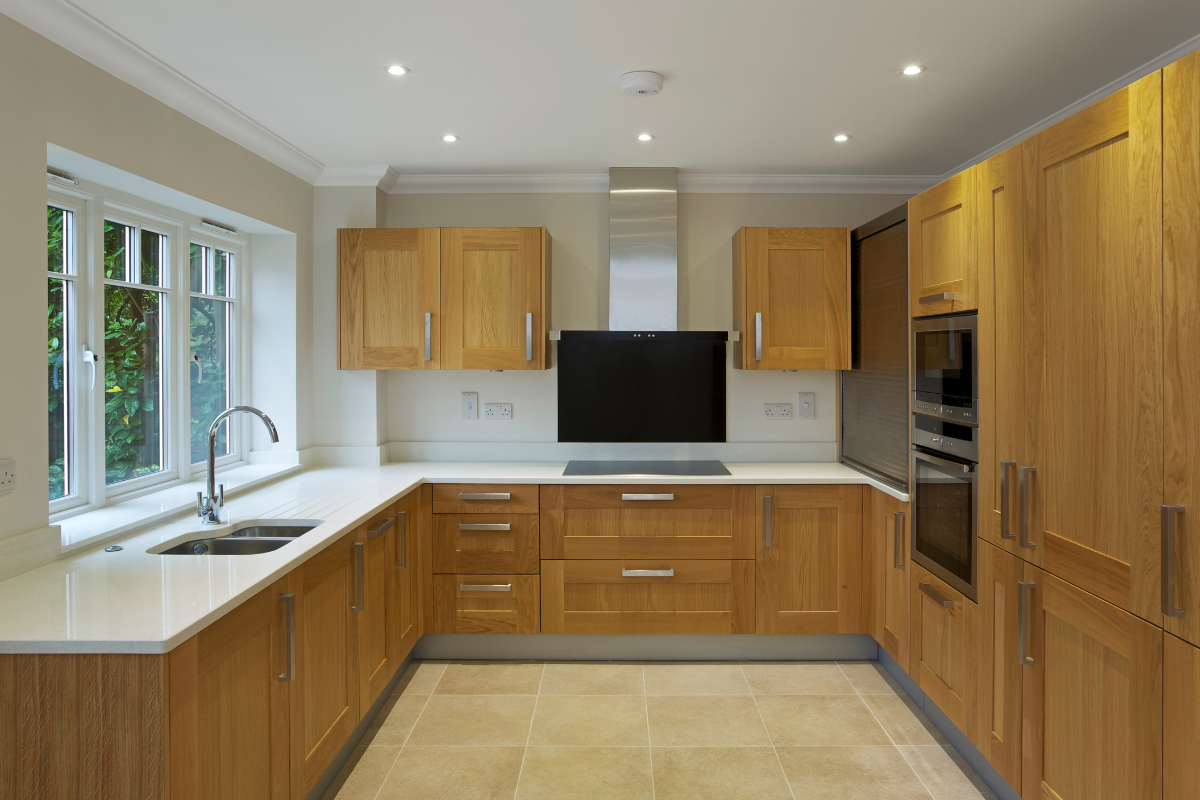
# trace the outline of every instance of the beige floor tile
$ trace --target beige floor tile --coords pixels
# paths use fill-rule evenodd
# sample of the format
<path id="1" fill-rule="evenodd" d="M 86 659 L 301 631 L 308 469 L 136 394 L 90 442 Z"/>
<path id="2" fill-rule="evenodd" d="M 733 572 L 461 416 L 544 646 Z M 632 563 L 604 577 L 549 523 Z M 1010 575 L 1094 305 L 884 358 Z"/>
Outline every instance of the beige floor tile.
<path id="1" fill-rule="evenodd" d="M 427 696 L 431 694 L 446 668 L 446 662 L 421 661 L 421 662 L 414 661 L 408 667 L 405 675 L 398 684 L 397 691 L 403 695 L 418 696 Z"/>
<path id="2" fill-rule="evenodd" d="M 645 694 L 642 665 L 638 664 L 592 663 L 552 663 L 546 665 L 540 689 L 541 695 L 640 695 Z"/>
<path id="3" fill-rule="evenodd" d="M 865 695 L 863 699 L 896 745 L 943 745 L 950 744 L 908 696 Z"/>
<path id="4" fill-rule="evenodd" d="M 375 746 L 403 746 L 429 697 L 400 695 L 389 698 L 364 736 L 364 743 Z"/>
<path id="5" fill-rule="evenodd" d="M 902 690 L 892 677 L 876 662 L 840 662 L 839 665 L 855 689 L 861 694 L 900 694 Z"/>
<path id="6" fill-rule="evenodd" d="M 756 694 L 783 695 L 851 695 L 857 693 L 837 663 L 747 664 L 742 665 L 751 690 Z"/>
<path id="7" fill-rule="evenodd" d="M 904 746 L 899 749 L 936 800 L 995 800 L 995 796 L 982 780 L 952 746 Z"/>
<path id="8" fill-rule="evenodd" d="M 434 694 L 481 695 L 537 695 L 543 670 L 543 664 L 522 663 L 460 662 L 448 664 L 435 690 Z"/>
<path id="9" fill-rule="evenodd" d="M 692 747 L 711 746 L 769 746 L 771 742 L 752 697 L 734 696 L 651 696 L 647 698 L 651 745 Z"/>
<path id="10" fill-rule="evenodd" d="M 539 696 L 528 745 L 558 746 L 648 746 L 646 698 L 639 696 L 548 696 Z"/>
<path id="11" fill-rule="evenodd" d="M 812 696 L 757 696 L 758 706 L 775 746 L 891 745 L 889 738 L 859 696 Z"/>
<path id="12" fill-rule="evenodd" d="M 400 751 L 398 747 L 369 746 L 356 751 L 325 795 L 326 800 L 374 800 Z"/>
<path id="13" fill-rule="evenodd" d="M 534 747 L 529 747 L 526 752 L 515 800 L 652 800 L 653 794 L 649 748 Z"/>
<path id="14" fill-rule="evenodd" d="M 769 747 L 680 747 L 656 748 L 652 749 L 655 800 L 791 800 L 792 796 L 773 749 Z"/>
<path id="15" fill-rule="evenodd" d="M 749 695 L 750 690 L 740 666 L 735 664 L 648 664 L 644 666 L 646 695 Z"/>
<path id="16" fill-rule="evenodd" d="M 379 800 L 511 800 L 515 791 L 524 752 L 522 747 L 410 747 L 402 751 L 378 796 Z"/>
<path id="17" fill-rule="evenodd" d="M 422 746 L 522 746 L 526 744 L 536 698 L 532 696 L 455 696 L 434 694 L 430 699 L 408 740 L 408 744 Z"/>
<path id="18" fill-rule="evenodd" d="M 778 748 L 777 752 L 796 800 L 930 800 L 930 796 L 897 748 L 889 746 L 826 747 L 794 747 Z"/>

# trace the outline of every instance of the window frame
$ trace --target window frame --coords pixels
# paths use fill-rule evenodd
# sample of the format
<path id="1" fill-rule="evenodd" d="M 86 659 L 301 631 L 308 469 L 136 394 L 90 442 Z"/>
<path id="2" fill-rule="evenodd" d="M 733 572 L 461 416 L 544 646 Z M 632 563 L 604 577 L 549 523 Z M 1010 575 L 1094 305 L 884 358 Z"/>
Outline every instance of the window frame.
<path id="1" fill-rule="evenodd" d="M 70 418 L 68 424 L 69 435 L 66 443 L 67 459 L 71 466 L 66 485 L 73 490 L 60 498 L 49 500 L 50 514 L 66 512 L 87 504 L 90 496 L 88 484 L 90 453 L 88 431 L 90 391 L 83 389 L 82 378 L 89 377 L 81 356 L 87 344 L 86 312 L 87 285 L 86 247 L 81 240 L 85 239 L 87 224 L 86 202 L 68 192 L 50 192 L 46 204 L 72 214 L 71 228 L 63 243 L 68 249 L 68 266 L 75 271 L 64 273 L 47 272 L 47 279 L 63 279 L 70 284 L 72 297 L 64 322 L 69 347 L 64 349 L 64 379 L 68 385 L 67 398 Z"/>

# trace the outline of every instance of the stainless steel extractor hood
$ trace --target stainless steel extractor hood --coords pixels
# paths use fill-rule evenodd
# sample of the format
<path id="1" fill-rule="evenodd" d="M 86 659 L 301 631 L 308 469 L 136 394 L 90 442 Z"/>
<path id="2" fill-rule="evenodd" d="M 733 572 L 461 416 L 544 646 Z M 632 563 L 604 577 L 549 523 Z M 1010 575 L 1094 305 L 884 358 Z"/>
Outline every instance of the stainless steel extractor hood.
<path id="1" fill-rule="evenodd" d="M 610 242 L 609 331 L 674 331 L 678 329 L 678 239 L 677 168 L 610 168 L 610 200 L 609 204 Z"/>

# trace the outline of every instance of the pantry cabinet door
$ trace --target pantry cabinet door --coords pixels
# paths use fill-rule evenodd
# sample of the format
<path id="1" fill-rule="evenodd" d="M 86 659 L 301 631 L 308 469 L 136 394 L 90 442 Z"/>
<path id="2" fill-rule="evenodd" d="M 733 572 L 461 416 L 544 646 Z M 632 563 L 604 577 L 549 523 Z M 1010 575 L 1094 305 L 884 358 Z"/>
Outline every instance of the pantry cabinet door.
<path id="1" fill-rule="evenodd" d="M 980 631 L 977 654 L 980 694 L 977 706 L 979 724 L 969 733 L 972 739 L 992 765 L 1012 787 L 1021 787 L 1022 666 L 1018 659 L 1020 595 L 1023 576 L 1023 562 L 1015 556 L 987 543 L 980 546 L 979 595 Z"/>
<path id="2" fill-rule="evenodd" d="M 1200 752 L 1200 649 L 1168 633 L 1164 638 L 1163 699 L 1163 800 L 1200 800 L 1200 785 L 1196 773 L 1196 754 Z"/>
<path id="3" fill-rule="evenodd" d="M 914 318 L 977 309 L 975 226 L 975 184 L 978 168 L 972 167 L 911 198 L 908 204 L 909 244 L 910 311 Z"/>

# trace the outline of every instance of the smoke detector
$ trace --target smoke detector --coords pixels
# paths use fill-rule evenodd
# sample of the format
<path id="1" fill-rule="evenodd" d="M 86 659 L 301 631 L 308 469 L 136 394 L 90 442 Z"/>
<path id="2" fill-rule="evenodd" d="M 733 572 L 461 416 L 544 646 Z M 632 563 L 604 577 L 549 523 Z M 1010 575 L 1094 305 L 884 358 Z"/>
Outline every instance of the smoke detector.
<path id="1" fill-rule="evenodd" d="M 635 96 L 650 96 L 658 94 L 661 90 L 663 85 L 663 76 L 657 72 L 647 71 L 632 71 L 622 75 L 620 80 L 622 91 L 627 94 Z"/>

